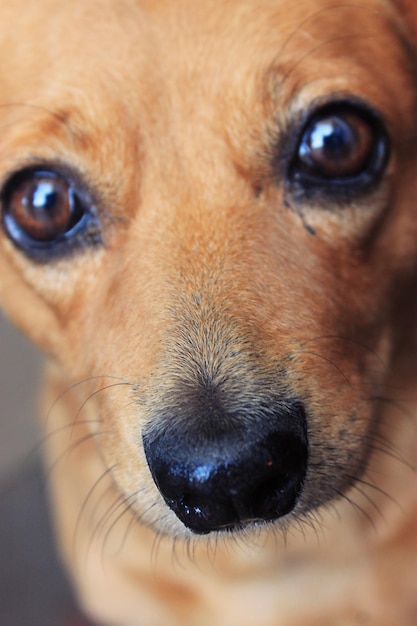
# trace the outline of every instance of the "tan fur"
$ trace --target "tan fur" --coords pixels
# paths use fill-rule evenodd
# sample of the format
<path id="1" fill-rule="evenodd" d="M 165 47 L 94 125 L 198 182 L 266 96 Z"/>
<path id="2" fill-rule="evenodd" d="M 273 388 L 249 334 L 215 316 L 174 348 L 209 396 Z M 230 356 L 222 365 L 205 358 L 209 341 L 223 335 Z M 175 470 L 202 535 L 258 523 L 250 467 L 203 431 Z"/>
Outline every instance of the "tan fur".
<path id="1" fill-rule="evenodd" d="M 413 29 L 417 19 L 414 3 L 377 0 L 226 0 L 95 0 L 70 2 L 3 0 L 0 5 L 0 177 L 3 182 L 15 171 L 36 162 L 60 162 L 78 173 L 96 196 L 105 245 L 46 263 L 35 263 L 0 234 L 0 299 L 6 312 L 51 358 L 44 404 L 47 465 L 60 550 L 84 607 L 99 623 L 120 626 L 414 626 L 417 622 L 417 420 L 415 323 L 417 286 L 416 63 Z M 195 538 L 183 528 L 155 489 L 141 445 L 141 432 L 163 402 L 175 394 L 179 372 L 193 380 L 193 358 L 207 361 L 214 371 L 257 377 L 253 354 L 266 372 L 281 371 L 279 384 L 296 392 L 309 408 L 311 459 L 302 501 L 310 512 L 246 532 Z M 378 109 L 389 130 L 393 150 L 382 184 L 364 199 L 338 210 L 294 202 L 271 170 L 270 155 L 276 134 L 313 100 L 331 93 L 358 95 Z M 330 502 L 321 506 L 323 489 L 331 492 L 335 475 L 355 473 L 367 453 L 367 472 L 342 495 L 334 491 Z"/>

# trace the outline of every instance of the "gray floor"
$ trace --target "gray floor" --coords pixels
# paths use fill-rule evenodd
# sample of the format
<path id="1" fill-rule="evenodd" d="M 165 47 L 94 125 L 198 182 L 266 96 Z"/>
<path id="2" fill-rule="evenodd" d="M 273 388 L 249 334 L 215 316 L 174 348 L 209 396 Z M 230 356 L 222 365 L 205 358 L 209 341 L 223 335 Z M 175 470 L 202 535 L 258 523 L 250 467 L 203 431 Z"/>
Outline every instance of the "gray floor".
<path id="1" fill-rule="evenodd" d="M 36 425 L 36 402 L 41 360 L 35 349 L 0 316 L 0 553 L 0 626 L 88 626 L 88 622 L 77 611 L 64 574 L 55 555 L 47 508 L 40 460 L 33 452 L 38 436 Z"/>

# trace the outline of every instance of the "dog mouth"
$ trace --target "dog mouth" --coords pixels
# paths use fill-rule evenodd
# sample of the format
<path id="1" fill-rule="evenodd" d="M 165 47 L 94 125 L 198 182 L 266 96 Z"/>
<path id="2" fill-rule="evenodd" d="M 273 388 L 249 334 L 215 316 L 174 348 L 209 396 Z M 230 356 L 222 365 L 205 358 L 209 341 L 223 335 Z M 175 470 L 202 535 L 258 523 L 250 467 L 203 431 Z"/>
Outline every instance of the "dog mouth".
<path id="1" fill-rule="evenodd" d="M 144 431 L 143 438 L 144 450 L 152 477 L 166 504 L 186 527 L 196 534 L 205 534 L 216 531 L 233 530 L 252 525 L 276 520 L 294 511 L 301 494 L 307 471 L 309 451 L 306 414 L 302 403 L 293 400 L 253 401 L 252 405 L 230 412 L 212 392 L 198 407 L 182 406 L 181 418 L 172 413 L 159 419 L 157 428 L 153 425 Z"/>

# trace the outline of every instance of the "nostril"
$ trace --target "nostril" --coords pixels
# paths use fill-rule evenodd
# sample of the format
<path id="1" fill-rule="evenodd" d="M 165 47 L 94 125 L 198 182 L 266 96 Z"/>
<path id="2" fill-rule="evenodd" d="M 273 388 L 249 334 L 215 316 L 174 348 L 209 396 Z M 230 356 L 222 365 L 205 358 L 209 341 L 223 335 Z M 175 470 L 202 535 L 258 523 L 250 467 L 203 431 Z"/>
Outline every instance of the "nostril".
<path id="1" fill-rule="evenodd" d="M 258 486 L 252 498 L 252 508 L 256 511 L 263 511 L 264 518 L 268 519 L 269 515 L 274 516 L 277 510 L 277 506 L 280 502 L 282 494 L 287 485 L 288 481 L 283 475 L 267 479 L 262 485 Z"/>
<path id="2" fill-rule="evenodd" d="M 254 519 L 266 521 L 276 519 L 288 513 L 292 510 L 299 495 L 301 486 L 296 477 L 295 479 L 287 474 L 283 474 L 266 479 L 262 484 L 258 485 L 252 494 L 250 502 L 247 506 L 247 511 L 252 510 Z"/>
<path id="3" fill-rule="evenodd" d="M 222 501 L 212 501 L 207 497 L 203 496 L 199 493 L 185 493 L 177 499 L 169 503 L 172 509 L 188 528 L 199 534 L 206 534 L 211 531 L 239 523 L 239 517 L 234 509 L 231 501 L 227 499 Z M 226 524 L 223 520 L 227 520 Z"/>

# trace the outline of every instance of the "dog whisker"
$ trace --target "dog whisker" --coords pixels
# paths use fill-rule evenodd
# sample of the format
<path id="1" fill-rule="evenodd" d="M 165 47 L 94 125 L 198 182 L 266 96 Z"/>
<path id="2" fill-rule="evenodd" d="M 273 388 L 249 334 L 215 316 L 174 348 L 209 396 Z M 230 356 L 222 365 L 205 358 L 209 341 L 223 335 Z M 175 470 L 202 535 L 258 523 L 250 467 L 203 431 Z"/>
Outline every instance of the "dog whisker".
<path id="1" fill-rule="evenodd" d="M 401 510 L 403 510 L 401 503 L 388 492 L 377 485 L 369 481 L 359 477 L 359 478 L 352 477 L 348 474 L 345 476 L 352 481 L 354 479 L 355 484 L 358 485 L 358 484 L 362 485 L 366 488 L 382 496 L 389 501 L 394 504 Z M 370 498 L 363 489 L 362 492 L 365 498 Z M 383 514 L 381 510 L 377 509 L 381 516 L 383 519 Z M 369 501 L 371 502 L 371 498 Z"/>
<path id="2" fill-rule="evenodd" d="M 383 435 L 377 434 L 364 434 L 361 439 L 366 444 L 369 451 L 370 452 L 378 453 L 384 455 L 397 461 L 406 467 L 412 468 L 413 467 L 403 454 L 395 447 L 390 444 Z"/>
<path id="3" fill-rule="evenodd" d="M 86 512 L 88 506 L 93 496 L 104 480 L 109 477 L 112 472 L 118 466 L 115 464 L 110 467 L 106 468 L 104 472 L 99 476 L 90 489 L 87 494 L 80 508 L 74 528 L 73 537 L 72 544 L 73 542 L 73 552 L 75 552 L 77 537 L 80 527 L 82 519 Z"/>
<path id="4" fill-rule="evenodd" d="M 84 378 L 68 386 L 57 396 L 47 412 L 44 419 L 43 425 L 46 430 L 51 415 L 56 408 L 58 404 L 66 398 L 66 396 L 81 386 L 87 384 L 94 382 L 98 380 L 109 379 L 117 381 L 120 385 L 129 384 L 126 380 L 120 377 L 109 375 L 97 375 Z"/>
<path id="5" fill-rule="evenodd" d="M 293 38 L 302 32 L 304 33 L 304 27 L 313 22 L 324 14 L 327 14 L 332 11 L 339 11 L 348 8 L 353 8 L 358 11 L 362 10 L 369 11 L 369 8 L 357 3 L 345 3 L 341 4 L 329 4 L 322 8 L 307 15 L 308 16 L 298 23 L 297 28 L 291 31 L 281 46 L 279 51 L 273 63 L 275 65 L 278 63 L 280 58 Z"/>
<path id="6" fill-rule="evenodd" d="M 104 565 L 104 557 L 106 549 L 106 546 L 109 540 L 111 534 L 121 520 L 129 513 L 133 514 L 132 509 L 132 504 L 137 497 L 137 495 L 143 490 L 141 489 L 125 497 L 112 512 L 112 518 L 115 513 L 117 513 L 116 517 L 112 519 L 107 528 L 103 537 L 102 543 L 101 554 L 101 560 Z M 119 552 L 120 554 L 121 546 L 120 542 L 118 547 L 112 556 L 116 556 Z M 118 513 L 117 512 L 119 508 L 122 508 L 122 512 Z M 129 529 L 130 520 L 127 526 Z"/>
<path id="7" fill-rule="evenodd" d="M 337 489 L 334 489 L 334 493 L 342 500 L 346 502 L 351 505 L 354 510 L 358 512 L 361 516 L 365 518 L 369 524 L 373 529 L 376 534 L 377 532 L 377 527 L 375 522 L 371 514 L 362 506 L 357 503 L 354 498 L 349 495 L 345 492 L 343 492 Z"/>
<path id="8" fill-rule="evenodd" d="M 344 42 L 348 45 L 354 41 L 375 40 L 376 38 L 374 33 L 366 33 L 368 34 L 352 35 L 342 35 L 328 39 L 318 44 L 298 58 L 296 62 L 293 63 L 286 73 L 282 74 L 280 78 L 281 89 L 285 83 L 286 83 L 298 66 L 304 62 L 309 57 L 325 47 Z"/>
<path id="9" fill-rule="evenodd" d="M 350 385 L 352 384 L 350 380 L 332 359 L 320 353 L 304 350 L 299 350 L 291 352 L 291 356 L 311 356 L 316 357 L 326 362 L 334 368 L 346 382 Z"/>
<path id="10" fill-rule="evenodd" d="M 22 467 L 29 466 L 32 464 L 33 460 L 38 458 L 39 454 L 49 441 L 58 435 L 71 430 L 72 426 L 71 424 L 66 424 L 66 425 L 58 427 L 54 430 L 41 437 L 33 446 L 29 451 L 22 462 Z M 102 419 L 88 419 L 77 422 L 80 426 L 98 424 L 102 423 Z"/>
<path id="11" fill-rule="evenodd" d="M 78 419 L 82 411 L 90 400 L 91 400 L 99 394 L 110 389 L 126 385 L 130 387 L 130 384 L 126 382 L 120 383 L 114 383 L 100 388 L 90 393 L 87 397 L 82 403 L 76 413 L 73 422 L 73 430 L 78 423 Z M 71 432 L 71 438 L 73 433 Z"/>
<path id="12" fill-rule="evenodd" d="M 128 540 L 130 532 L 135 525 L 139 523 L 140 520 L 138 520 L 137 513 L 130 507 L 131 514 L 132 512 L 131 518 L 128 523 L 124 532 L 121 539 L 119 548 L 117 552 L 113 555 L 116 556 L 121 553 L 122 553 Z"/>
<path id="13" fill-rule="evenodd" d="M 367 485 L 369 484 L 360 480 L 355 480 L 353 484 L 352 491 L 358 492 L 362 498 L 366 500 L 367 502 L 374 510 L 383 521 L 385 521 L 385 518 L 381 509 L 367 492 L 360 485 Z M 346 478 L 349 478 L 348 474 Z"/>
<path id="14" fill-rule="evenodd" d="M 157 530 L 153 539 L 151 549 L 151 555 L 150 560 L 152 570 L 157 570 L 158 556 L 160 547 L 165 538 L 164 534 Z M 155 503 L 147 508 L 145 512 L 147 514 L 155 507 Z M 139 519 L 140 519 L 144 516 L 142 514 Z M 172 545 L 175 546 L 175 541 Z M 172 550 L 171 553 L 172 556 Z"/>
<path id="15" fill-rule="evenodd" d="M 375 357 L 379 362 L 383 370 L 386 371 L 388 364 L 383 356 L 377 351 L 372 347 L 367 345 L 361 341 L 352 337 L 348 337 L 339 335 L 324 334 L 322 335 L 315 336 L 310 339 L 305 340 L 299 345 L 303 346 L 312 343 L 325 341 L 338 342 L 349 344 L 351 344 L 359 348 L 364 352 L 370 355 Z"/>
<path id="16" fill-rule="evenodd" d="M 105 512 L 101 516 L 95 525 L 94 529 L 90 532 L 87 545 L 85 551 L 84 562 L 86 566 L 92 548 L 95 541 L 97 541 L 105 526 L 107 522 L 111 517 L 113 513 L 117 508 L 120 503 L 125 499 L 124 495 L 118 492 L 116 497 L 111 504 L 107 507 Z M 106 496 L 112 493 L 114 487 L 110 486 L 100 497 L 101 502 L 102 501 L 105 493 Z M 97 504 L 96 507 L 97 510 Z"/>
<path id="17" fill-rule="evenodd" d="M 312 530 L 315 536 L 318 547 L 325 538 L 325 530 L 321 518 L 320 512 L 318 511 L 308 511 L 299 516 L 295 518 L 295 524 L 299 531 L 303 534 L 305 542 L 307 542 L 307 534 L 311 535 L 308 530 Z M 307 533 L 305 532 L 305 526 L 307 529 Z"/>
<path id="18" fill-rule="evenodd" d="M 384 404 L 389 404 L 400 412 L 403 416 L 407 417 L 408 421 L 415 427 L 417 426 L 417 421 L 416 417 L 411 408 L 413 402 L 408 399 L 404 399 L 392 398 L 385 396 L 375 396 L 374 399 L 377 402 Z"/>
<path id="19" fill-rule="evenodd" d="M 90 432 L 76 440 L 72 444 L 68 445 L 66 449 L 58 455 L 47 469 L 46 474 L 46 479 L 49 480 L 50 475 L 63 460 L 67 457 L 74 451 L 85 443 L 109 433 L 111 431 L 105 431 L 101 430 L 103 431 Z"/>

